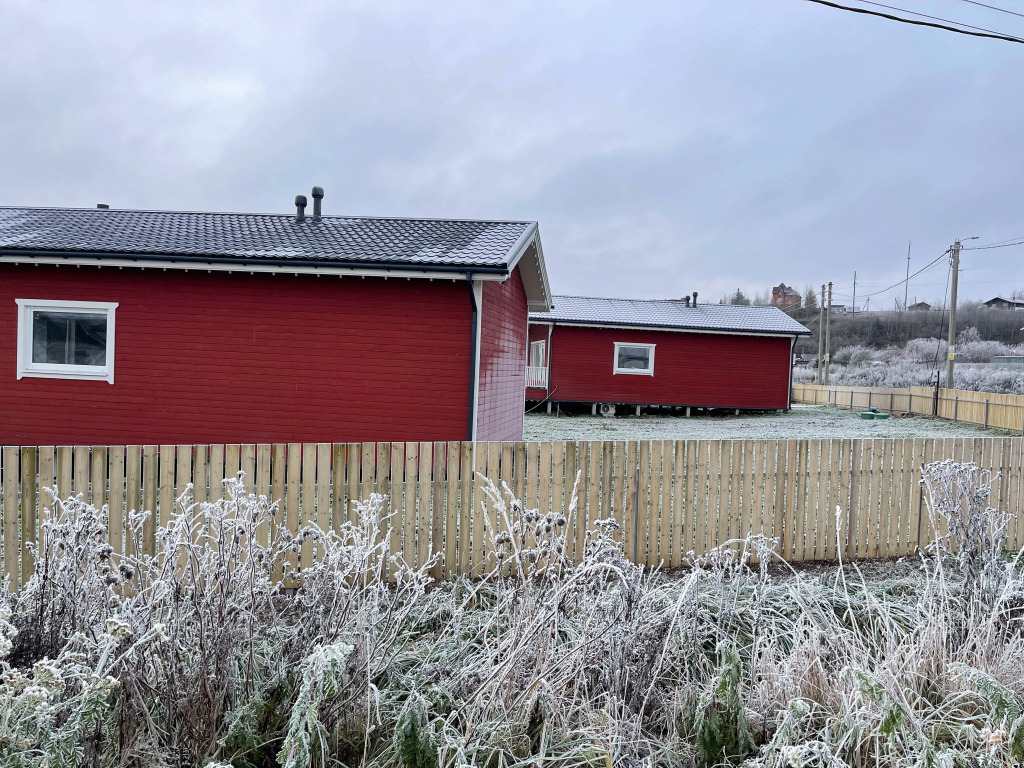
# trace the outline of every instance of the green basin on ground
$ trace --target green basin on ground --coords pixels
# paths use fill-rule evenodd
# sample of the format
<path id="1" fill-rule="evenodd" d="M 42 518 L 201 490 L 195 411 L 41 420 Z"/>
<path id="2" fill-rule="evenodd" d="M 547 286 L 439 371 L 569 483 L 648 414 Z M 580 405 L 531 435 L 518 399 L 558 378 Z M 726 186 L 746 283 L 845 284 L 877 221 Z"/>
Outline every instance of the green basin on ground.
<path id="1" fill-rule="evenodd" d="M 860 412 L 860 417 L 863 419 L 874 419 L 876 414 L 869 411 Z"/>
<path id="2" fill-rule="evenodd" d="M 876 419 L 888 419 L 890 415 L 889 413 L 876 413 L 875 416 Z"/>

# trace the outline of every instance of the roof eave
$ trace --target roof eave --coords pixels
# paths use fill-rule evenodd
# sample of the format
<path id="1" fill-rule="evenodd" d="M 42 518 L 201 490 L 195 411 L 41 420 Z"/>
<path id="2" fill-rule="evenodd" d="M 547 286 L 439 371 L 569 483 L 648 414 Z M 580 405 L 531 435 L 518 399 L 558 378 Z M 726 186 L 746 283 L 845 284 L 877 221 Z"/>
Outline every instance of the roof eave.
<path id="1" fill-rule="evenodd" d="M 553 297 L 550 288 L 537 222 L 531 222 L 511 250 L 507 268 L 510 275 L 518 265 L 527 296 L 528 311 L 533 312 L 547 312 L 551 310 Z M 528 258 L 524 258 L 528 254 L 532 255 Z"/>
<path id="2" fill-rule="evenodd" d="M 656 324 L 638 322 L 626 323 L 614 321 L 596 320 L 586 320 L 567 318 L 531 317 L 530 320 L 535 322 L 555 325 L 562 324 L 580 325 L 629 329 L 700 332 L 723 334 L 749 335 L 754 334 L 790 337 L 791 336 L 811 336 L 811 331 L 807 329 L 797 330 L 754 328 L 711 328 L 699 326 Z"/>
<path id="3" fill-rule="evenodd" d="M 187 255 L 168 253 L 111 252 L 103 251 L 67 251 L 0 247 L 0 262 L 6 257 L 49 259 L 62 259 L 68 262 L 91 260 L 98 262 L 113 260 L 137 262 L 162 262 L 193 266 L 197 268 L 212 264 L 235 266 L 238 271 L 248 271 L 254 268 L 269 267 L 304 269 L 314 268 L 343 270 L 347 269 L 385 273 L 398 272 L 424 272 L 507 275 L 511 270 L 505 266 L 483 265 L 370 261 L 366 260 L 306 259 L 280 259 L 260 257 L 231 257 L 208 255 Z"/>

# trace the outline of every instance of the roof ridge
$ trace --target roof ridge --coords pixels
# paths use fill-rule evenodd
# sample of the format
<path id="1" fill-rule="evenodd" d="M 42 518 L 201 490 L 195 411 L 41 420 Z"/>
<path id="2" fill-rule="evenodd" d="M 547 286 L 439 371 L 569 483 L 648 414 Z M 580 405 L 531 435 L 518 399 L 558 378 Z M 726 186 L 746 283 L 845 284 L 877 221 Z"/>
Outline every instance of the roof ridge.
<path id="1" fill-rule="evenodd" d="M 293 218 L 295 213 L 224 211 L 180 210 L 132 208 L 113 208 L 103 209 L 88 207 L 56 206 L 0 206 L 0 210 L 21 211 L 60 211 L 93 212 L 99 214 L 122 213 L 141 213 L 181 215 L 228 216 L 239 216 L 285 218 Z M 322 218 L 329 219 L 390 221 L 430 221 L 456 223 L 506 224 L 518 224 L 525 225 L 538 224 L 537 220 L 469 218 L 358 215 L 324 214 Z M 307 219 L 312 217 L 307 213 Z"/>

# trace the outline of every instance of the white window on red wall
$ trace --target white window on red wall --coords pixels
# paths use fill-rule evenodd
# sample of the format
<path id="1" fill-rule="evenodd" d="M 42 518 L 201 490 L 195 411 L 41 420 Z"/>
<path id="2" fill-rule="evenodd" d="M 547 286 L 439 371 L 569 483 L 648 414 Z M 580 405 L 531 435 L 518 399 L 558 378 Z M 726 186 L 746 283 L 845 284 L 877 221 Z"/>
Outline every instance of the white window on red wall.
<path id="1" fill-rule="evenodd" d="M 654 375 L 654 364 L 655 344 L 639 344 L 615 342 L 614 349 L 613 374 Z"/>
<path id="2" fill-rule="evenodd" d="M 16 299 L 18 313 L 17 379 L 26 377 L 101 380 L 113 384 L 114 370 L 114 336 L 116 303 L 102 302 L 62 301 L 35 299 Z"/>
<path id="3" fill-rule="evenodd" d="M 536 341 L 530 343 L 530 357 L 528 365 L 531 367 L 545 367 L 545 358 L 546 342 L 542 340 Z"/>

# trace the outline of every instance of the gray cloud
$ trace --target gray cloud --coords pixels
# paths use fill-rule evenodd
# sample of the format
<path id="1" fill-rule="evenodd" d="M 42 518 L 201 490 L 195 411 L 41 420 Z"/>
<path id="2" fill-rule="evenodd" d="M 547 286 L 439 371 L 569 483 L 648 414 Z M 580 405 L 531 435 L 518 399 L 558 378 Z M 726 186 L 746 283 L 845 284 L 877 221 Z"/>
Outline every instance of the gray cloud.
<path id="1" fill-rule="evenodd" d="M 712 300 L 738 287 L 753 293 L 781 280 L 801 286 L 832 280 L 848 295 L 856 268 L 862 295 L 900 279 L 908 240 L 914 240 L 914 265 L 923 266 L 957 237 L 978 234 L 990 242 L 1024 234 L 1018 205 L 1024 191 L 1024 123 L 1017 93 L 1024 46 L 974 39 L 835 12 L 797 0 L 588 3 L 353 2 L 301 6 L 275 3 L 46 3 L 0 0 L 0 203 L 232 210 L 287 210 L 294 195 L 317 183 L 327 187 L 327 211 L 356 214 L 532 218 L 540 221 L 554 289 L 563 293 L 663 297 L 697 290 Z M 1024 286 L 1024 248 L 964 253 L 963 295 L 980 298 Z M 1024 35 L 1024 22 L 950 0 L 914 0 L 919 9 Z M 913 283 L 910 294 L 932 299 L 944 291 L 945 271 L 937 268 Z M 873 305 L 891 306 L 892 293 L 873 297 Z"/>

